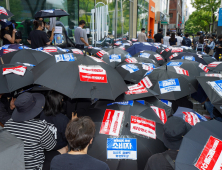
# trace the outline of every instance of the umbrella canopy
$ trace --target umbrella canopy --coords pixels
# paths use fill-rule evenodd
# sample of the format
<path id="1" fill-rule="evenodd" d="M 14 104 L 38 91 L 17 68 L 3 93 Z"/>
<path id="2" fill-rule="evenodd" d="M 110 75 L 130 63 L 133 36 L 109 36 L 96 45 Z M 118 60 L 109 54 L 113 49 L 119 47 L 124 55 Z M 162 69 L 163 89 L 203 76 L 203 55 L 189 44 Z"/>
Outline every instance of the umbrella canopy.
<path id="1" fill-rule="evenodd" d="M 221 153 L 222 143 L 222 139 L 221 130 L 222 126 L 221 122 L 214 120 L 210 120 L 212 121 L 201 122 L 196 124 L 183 138 L 175 163 L 175 170 L 193 170 L 202 169 L 201 166 L 204 166 L 206 170 L 209 169 L 220 169 L 221 161 L 221 156 L 218 158 Z M 217 162 L 219 164 L 218 168 L 214 166 Z"/>
<path id="2" fill-rule="evenodd" d="M 207 55 L 202 55 L 203 60 L 208 64 L 212 63 L 213 62 L 217 61 L 214 57 L 206 56 Z"/>
<path id="3" fill-rule="evenodd" d="M 46 59 L 52 57 L 52 56 L 44 52 L 28 49 L 25 49 L 21 50 L 12 52 L 2 55 L 1 60 L 1 64 L 13 64 L 18 62 L 23 63 L 28 63 L 34 65 L 36 65 Z"/>
<path id="4" fill-rule="evenodd" d="M 0 19 L 7 19 L 13 16 L 14 16 L 10 11 L 1 6 L 0 7 Z"/>
<path id="5" fill-rule="evenodd" d="M 65 10 L 61 9 L 49 9 L 47 10 L 41 10 L 36 13 L 34 17 L 35 18 L 45 18 L 56 17 L 69 16 L 69 15 Z"/>
<path id="6" fill-rule="evenodd" d="M 180 47 L 171 47 L 171 46 L 167 48 L 163 51 L 162 50 L 160 54 L 167 60 L 172 54 L 177 53 L 183 52 L 186 50 Z"/>
<path id="7" fill-rule="evenodd" d="M 135 44 L 126 50 L 128 52 L 133 56 L 134 55 L 137 53 L 139 53 L 141 51 L 152 51 L 156 52 L 157 48 L 151 44 L 149 43 L 137 43 Z"/>
<path id="8" fill-rule="evenodd" d="M 7 44 L 9 45 L 5 45 L 1 47 L 0 48 L 0 57 L 4 54 L 6 54 L 10 52 L 16 51 L 22 49 L 32 49 L 28 47 L 20 44 Z"/>
<path id="9" fill-rule="evenodd" d="M 49 45 L 51 46 L 47 46 L 40 48 L 38 48 L 39 50 L 45 52 L 49 53 L 53 55 L 60 54 L 64 54 L 72 51 L 69 49 L 64 49 L 57 46 L 55 46 Z M 81 50 L 79 50 L 82 54 L 83 54 Z"/>
<path id="10" fill-rule="evenodd" d="M 151 51 L 142 51 L 140 52 L 135 54 L 133 57 L 135 57 L 148 58 L 153 60 L 157 62 L 156 63 L 160 64 L 158 65 L 163 65 L 165 63 L 165 59 L 159 54 L 155 52 Z"/>
<path id="11" fill-rule="evenodd" d="M 32 67 L 28 67 L 24 65 L 16 64 L 3 64 L 5 65 L 0 65 L 0 94 L 5 93 L 9 93 L 24 87 L 29 85 L 33 84 L 34 80 L 33 76 L 32 71 L 31 72 Z"/>
<path id="12" fill-rule="evenodd" d="M 38 65 L 33 69 L 33 73 L 35 81 L 34 84 L 39 84 L 59 92 L 71 98 L 89 98 L 110 99 L 114 100 L 118 96 L 128 90 L 127 86 L 118 72 L 100 59 L 93 57 L 84 56 L 76 54 L 65 54 L 63 55 L 49 58 Z"/>
<path id="13" fill-rule="evenodd" d="M 217 72 L 218 72 L 222 71 L 222 62 L 218 61 L 214 61 L 214 62 L 208 64 L 207 67 L 211 70 Z"/>
<path id="14" fill-rule="evenodd" d="M 94 47 L 90 46 L 85 49 L 88 53 L 92 55 L 97 55 L 95 54 L 103 49 L 99 47 Z"/>

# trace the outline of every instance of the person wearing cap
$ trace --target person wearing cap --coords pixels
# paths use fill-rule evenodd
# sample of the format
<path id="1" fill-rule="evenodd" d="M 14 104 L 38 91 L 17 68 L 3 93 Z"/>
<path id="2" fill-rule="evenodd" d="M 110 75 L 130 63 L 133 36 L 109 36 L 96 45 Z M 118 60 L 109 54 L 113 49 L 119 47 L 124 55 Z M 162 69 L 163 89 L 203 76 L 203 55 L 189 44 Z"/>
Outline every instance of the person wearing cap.
<path id="1" fill-rule="evenodd" d="M 158 33 L 154 35 L 154 42 L 157 43 L 162 43 L 163 45 L 163 37 L 162 32 L 163 32 L 162 28 L 159 28 L 158 31 Z"/>
<path id="2" fill-rule="evenodd" d="M 25 166 L 26 170 L 42 170 L 42 166 L 45 158 L 44 154 L 44 150 L 49 151 L 55 147 L 56 143 L 54 136 L 48 127 L 43 121 L 35 119 L 42 111 L 44 108 L 45 102 L 45 98 L 42 94 L 36 93 L 32 93 L 24 92 L 18 96 L 14 103 L 15 104 L 15 108 L 12 114 L 12 118 L 8 120 L 5 124 L 4 128 L 19 139 L 21 139 L 24 143 L 24 156 Z"/>
<path id="3" fill-rule="evenodd" d="M 175 162 L 179 149 L 183 139 L 183 137 L 192 127 L 181 118 L 179 117 L 171 116 L 164 125 L 163 130 L 163 141 L 164 145 L 168 148 L 168 150 L 162 153 L 155 154 L 151 156 L 148 160 L 144 170 L 174 170 Z"/>
<path id="4" fill-rule="evenodd" d="M 12 29 L 12 31 L 10 31 L 10 26 L 12 26 L 12 22 L 8 21 L 5 22 L 1 21 L 0 20 L 1 28 L 1 38 L 3 41 L 3 45 L 10 44 L 14 44 L 15 42 L 15 37 L 16 29 Z"/>

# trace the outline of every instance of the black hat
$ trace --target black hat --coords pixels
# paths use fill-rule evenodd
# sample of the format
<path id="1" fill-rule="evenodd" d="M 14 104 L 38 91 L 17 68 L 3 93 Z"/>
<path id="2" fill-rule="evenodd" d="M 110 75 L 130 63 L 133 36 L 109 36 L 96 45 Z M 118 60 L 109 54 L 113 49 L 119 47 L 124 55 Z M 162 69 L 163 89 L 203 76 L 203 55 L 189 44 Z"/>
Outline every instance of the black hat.
<path id="1" fill-rule="evenodd" d="M 192 126 L 185 122 L 182 118 L 173 116 L 169 118 L 165 124 L 164 127 L 163 141 L 165 146 L 169 149 L 175 150 L 179 150 L 183 137 L 192 127 Z"/>
<path id="2" fill-rule="evenodd" d="M 39 114 L 40 114 L 44 107 L 45 103 L 45 99 L 44 95 L 37 93 L 30 93 L 26 92 L 20 95 L 19 95 L 14 104 L 15 104 L 15 109 L 13 112 L 12 117 L 13 121 L 20 122 L 26 121 L 34 118 Z"/>

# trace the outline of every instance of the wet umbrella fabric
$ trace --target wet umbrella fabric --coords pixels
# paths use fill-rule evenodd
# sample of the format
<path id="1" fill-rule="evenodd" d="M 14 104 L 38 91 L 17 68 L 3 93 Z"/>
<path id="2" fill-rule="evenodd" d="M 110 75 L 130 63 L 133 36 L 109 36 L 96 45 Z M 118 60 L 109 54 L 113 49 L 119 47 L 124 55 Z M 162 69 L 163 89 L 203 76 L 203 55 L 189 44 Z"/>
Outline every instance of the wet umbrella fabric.
<path id="1" fill-rule="evenodd" d="M 135 57 L 148 58 L 153 60 L 157 62 L 156 63 L 160 64 L 158 65 L 163 65 L 165 63 L 165 59 L 159 54 L 155 52 L 151 51 L 142 51 L 140 52 L 135 54 L 133 57 Z"/>
<path id="2" fill-rule="evenodd" d="M 23 49 L 32 49 L 28 47 L 23 45 L 17 44 L 7 44 L 9 45 L 5 45 L 1 47 L 0 48 L 0 58 L 3 54 L 7 54 L 7 53 Z"/>
<path id="3" fill-rule="evenodd" d="M 201 122 L 196 124 L 183 138 L 175 163 L 175 170 L 197 170 L 197 169 L 194 165 L 198 159 L 206 144 L 211 135 L 212 136 L 220 140 L 222 140 L 221 130 L 222 126 L 221 122 L 214 120 L 210 120 L 212 121 Z"/>
<path id="4" fill-rule="evenodd" d="M 215 72 L 219 72 L 222 71 L 222 62 L 218 61 L 214 61 L 214 62 L 208 64 L 207 67 L 211 70 Z"/>
<path id="5" fill-rule="evenodd" d="M 1 6 L 0 7 L 0 19 L 7 19 L 13 16 L 14 16 L 10 11 Z"/>
<path id="6" fill-rule="evenodd" d="M 47 52 L 53 55 L 62 54 L 68 53 L 69 52 L 73 52 L 69 49 L 65 49 L 55 46 L 47 46 L 43 47 L 41 48 L 41 47 L 37 49 L 41 49 L 40 51 Z"/>
<path id="7" fill-rule="evenodd" d="M 102 50 L 102 48 L 96 47 L 88 47 L 85 49 L 89 54 L 94 55 L 98 52 Z"/>
<path id="8" fill-rule="evenodd" d="M 65 11 L 62 9 L 50 9 L 48 10 L 41 10 L 39 11 L 35 14 L 34 18 L 45 18 L 56 17 L 69 16 L 69 14 Z"/>
<path id="9" fill-rule="evenodd" d="M 214 58 L 209 56 L 203 55 L 202 56 L 203 60 L 208 64 L 212 63 L 213 62 L 218 61 Z"/>
<path id="10" fill-rule="evenodd" d="M 157 48 L 149 43 L 137 43 L 135 44 L 126 50 L 128 52 L 133 56 L 134 55 L 137 53 L 139 53 L 141 51 L 152 51 L 156 52 Z"/>
<path id="11" fill-rule="evenodd" d="M 106 99 L 110 99 L 114 100 L 118 96 L 128 90 L 126 85 L 122 78 L 117 71 L 101 60 L 95 57 L 91 57 L 74 54 L 75 61 L 65 62 L 67 61 L 57 62 L 53 57 L 46 60 L 38 65 L 33 69 L 33 73 L 35 81 L 34 83 L 44 86 L 59 92 L 71 98 L 88 98 L 95 99 L 93 98 Z M 91 71 L 96 66 L 102 70 L 103 70 L 103 76 L 105 76 L 104 80 L 108 80 L 104 83 L 98 82 L 91 82 L 87 80 L 80 80 L 80 72 L 82 79 L 83 72 L 78 71 L 80 70 L 80 66 L 86 68 L 83 70 L 88 70 L 88 67 Z M 89 72 L 88 76 L 92 76 Z"/>

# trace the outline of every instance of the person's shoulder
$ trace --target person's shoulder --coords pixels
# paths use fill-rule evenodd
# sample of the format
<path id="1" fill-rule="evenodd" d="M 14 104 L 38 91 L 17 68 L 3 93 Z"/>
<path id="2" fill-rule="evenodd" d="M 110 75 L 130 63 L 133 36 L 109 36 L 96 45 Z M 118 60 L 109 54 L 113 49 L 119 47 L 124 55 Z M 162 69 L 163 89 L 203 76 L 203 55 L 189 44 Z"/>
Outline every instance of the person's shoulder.
<path id="1" fill-rule="evenodd" d="M 57 167 L 57 165 L 61 165 L 61 163 L 65 163 L 66 165 L 67 161 L 67 158 L 68 154 L 59 154 L 61 155 L 54 156 L 51 162 L 51 169 L 53 167 Z"/>
<path id="2" fill-rule="evenodd" d="M 64 113 L 60 113 L 56 115 L 58 117 L 56 118 L 66 122 L 70 120 L 69 119 L 66 115 L 62 114 Z"/>
<path id="3" fill-rule="evenodd" d="M 88 155 L 87 154 L 88 159 L 92 162 L 93 162 L 93 165 L 99 169 L 97 170 L 103 169 L 104 170 L 109 169 L 108 165 L 104 162 L 97 159 Z"/>

